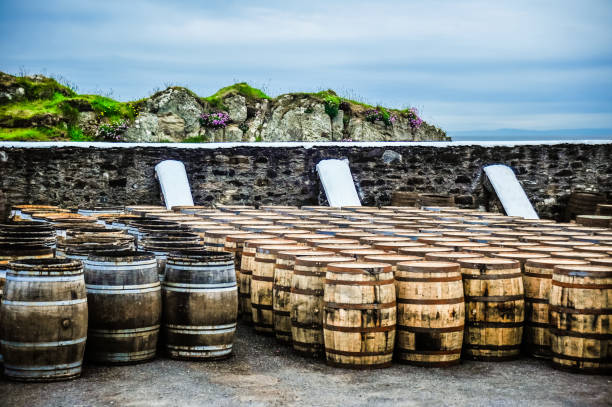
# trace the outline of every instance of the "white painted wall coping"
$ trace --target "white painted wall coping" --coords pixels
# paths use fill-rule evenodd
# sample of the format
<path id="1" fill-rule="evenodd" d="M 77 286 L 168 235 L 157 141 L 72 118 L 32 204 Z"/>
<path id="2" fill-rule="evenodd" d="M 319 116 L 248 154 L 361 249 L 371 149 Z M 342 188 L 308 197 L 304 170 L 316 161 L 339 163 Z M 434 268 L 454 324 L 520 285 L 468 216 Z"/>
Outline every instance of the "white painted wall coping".
<path id="1" fill-rule="evenodd" d="M 470 146 L 493 147 L 504 147 L 569 144 L 602 145 L 612 144 L 612 140 L 563 140 L 553 141 L 547 140 L 545 141 L 501 141 L 485 142 L 481 141 L 445 142 L 440 141 L 418 142 L 252 142 L 248 143 L 242 142 L 212 143 L 121 143 L 99 142 L 0 142 L 0 148 L 41 148 L 64 147 L 91 148 L 123 148 L 146 147 L 157 147 L 187 149 L 225 149 L 238 147 L 273 148 L 300 148 L 309 149 L 315 147 L 362 147 L 366 148 L 381 147 L 449 147 Z"/>

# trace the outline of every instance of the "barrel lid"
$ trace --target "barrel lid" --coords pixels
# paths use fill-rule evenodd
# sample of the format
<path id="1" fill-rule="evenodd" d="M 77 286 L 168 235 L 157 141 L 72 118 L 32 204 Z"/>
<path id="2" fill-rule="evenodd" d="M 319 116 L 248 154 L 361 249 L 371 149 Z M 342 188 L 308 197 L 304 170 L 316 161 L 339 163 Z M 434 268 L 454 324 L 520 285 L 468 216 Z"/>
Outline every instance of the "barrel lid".
<path id="1" fill-rule="evenodd" d="M 535 243 L 516 241 L 517 240 L 513 241 L 493 242 L 490 243 L 491 246 L 502 247 L 507 247 L 516 248 L 520 250 L 522 247 L 526 247 L 537 246 L 538 244 L 539 243 Z"/>
<path id="2" fill-rule="evenodd" d="M 412 261 L 408 262 L 402 262 L 397 265 L 397 269 L 401 271 L 420 273 L 436 273 L 459 272 L 460 268 L 460 264 L 456 262 L 442 261 Z"/>
<path id="3" fill-rule="evenodd" d="M 325 266 L 331 263 L 346 262 L 354 262 L 354 258 L 350 257 L 337 256 L 319 255 L 313 256 L 301 256 L 296 258 L 295 263 L 297 265 L 311 266 L 316 267 L 320 267 Z"/>
<path id="4" fill-rule="evenodd" d="M 491 253 L 492 256 L 501 258 L 505 258 L 519 261 L 519 262 L 523 263 L 530 259 L 547 258 L 552 256 L 548 253 L 532 252 L 524 252 L 518 251 L 516 252 L 505 252 Z"/>
<path id="5" fill-rule="evenodd" d="M 303 250 L 304 246 L 298 246 L 297 241 L 293 244 L 281 244 L 275 245 L 277 244 L 257 246 L 256 251 L 257 253 L 266 254 L 276 254 L 282 251 L 290 250 L 295 248 Z"/>
<path id="6" fill-rule="evenodd" d="M 575 259 L 584 259 L 586 260 L 600 258 L 605 258 L 609 257 L 606 252 L 601 253 L 597 252 L 579 251 L 565 251 L 561 252 L 551 252 L 552 257 L 566 258 Z"/>
<path id="7" fill-rule="evenodd" d="M 245 241 L 245 247 L 255 248 L 266 245 L 281 245 L 298 243 L 294 240 L 274 238 L 270 238 L 268 239 L 255 239 L 253 240 L 249 239 Z"/>
<path id="8" fill-rule="evenodd" d="M 227 241 L 232 242 L 242 243 L 251 240 L 274 239 L 277 236 L 270 234 L 248 232 L 241 232 L 243 233 L 228 235 L 226 238 Z"/>
<path id="9" fill-rule="evenodd" d="M 275 224 L 271 221 L 258 219 L 241 219 L 237 220 L 228 222 L 232 225 L 240 226 L 255 225 L 261 226 L 264 225 L 273 225 Z"/>
<path id="10" fill-rule="evenodd" d="M 237 233 L 240 232 L 233 228 L 226 228 L 228 229 L 209 230 L 204 232 L 204 236 L 206 237 L 215 238 L 224 238 L 229 235 L 233 233 Z"/>
<path id="11" fill-rule="evenodd" d="M 489 246 L 491 247 L 466 247 L 464 251 L 469 251 L 486 255 L 491 255 L 497 253 L 503 253 L 518 252 L 520 249 L 509 247 Z"/>
<path id="12" fill-rule="evenodd" d="M 455 251 L 450 247 L 426 246 L 421 247 L 407 247 L 399 248 L 398 252 L 401 254 L 412 254 L 416 253 L 418 255 L 424 256 L 428 253 L 441 252 L 448 252 Z"/>
<path id="13" fill-rule="evenodd" d="M 473 237 L 468 239 L 475 242 L 491 244 L 499 242 L 518 242 L 518 240 L 512 237 L 506 237 L 494 236 L 490 235 L 492 236 L 480 237 Z"/>
<path id="14" fill-rule="evenodd" d="M 77 260 L 61 258 L 45 258 L 43 259 L 22 259 L 9 262 L 9 268 L 16 271 L 69 271 L 81 269 L 82 265 L 81 261 Z"/>
<path id="15" fill-rule="evenodd" d="M 120 250 L 118 251 L 100 252 L 96 252 L 90 253 L 87 260 L 89 261 L 104 262 L 133 262 L 149 260 L 154 260 L 155 256 L 153 253 L 144 251 Z"/>
<path id="16" fill-rule="evenodd" d="M 551 269 L 558 265 L 587 265 L 588 263 L 587 261 L 574 259 L 567 259 L 555 257 L 549 257 L 547 258 L 530 259 L 525 262 L 526 266 L 547 269 Z"/>
<path id="17" fill-rule="evenodd" d="M 336 263 L 331 263 L 327 265 L 327 269 L 329 272 L 350 273 L 363 274 L 367 273 L 372 274 L 377 274 L 391 272 L 391 265 L 387 263 L 368 262 L 352 261 L 354 262 Z"/>
<path id="18" fill-rule="evenodd" d="M 424 256 L 427 261 L 448 261 L 455 262 L 461 259 L 470 258 L 485 257 L 482 255 L 477 253 L 469 252 L 464 252 L 460 251 L 458 252 L 455 251 L 451 252 L 447 252 L 429 253 Z"/>
<path id="19" fill-rule="evenodd" d="M 524 251 L 550 253 L 552 252 L 571 251 L 572 249 L 568 247 L 558 246 L 539 245 L 537 246 L 528 246 L 523 248 Z"/>
<path id="20" fill-rule="evenodd" d="M 424 243 L 416 242 L 412 240 L 407 241 L 383 242 L 374 242 L 372 244 L 375 248 L 379 248 L 385 250 L 396 250 L 400 248 L 415 247 L 427 247 L 428 245 Z"/>
<path id="21" fill-rule="evenodd" d="M 386 254 L 387 252 L 386 251 L 373 248 L 360 248 L 356 249 L 350 249 L 342 250 L 338 253 L 341 255 L 363 255 L 361 256 L 373 255 Z"/>
<path id="22" fill-rule="evenodd" d="M 612 267 L 612 257 L 607 257 L 605 258 L 598 258 L 588 259 L 588 260 L 591 264 L 601 266 L 605 266 Z"/>
<path id="23" fill-rule="evenodd" d="M 370 262 L 375 262 L 386 263 L 390 264 L 395 265 L 401 262 L 414 261 L 418 261 L 422 260 L 422 257 L 416 256 L 395 254 L 391 253 L 384 254 L 370 255 L 364 257 L 364 260 Z"/>
<path id="24" fill-rule="evenodd" d="M 458 262 L 462 268 L 476 269 L 480 269 L 484 268 L 489 270 L 504 269 L 519 268 L 520 266 L 519 262 L 515 260 L 499 258 L 482 257 L 478 258 L 460 259 Z"/>
<path id="25" fill-rule="evenodd" d="M 168 254 L 168 262 L 215 262 L 220 261 L 224 262 L 229 261 L 233 261 L 234 255 L 231 253 L 219 251 L 195 250 L 180 250 L 178 251 L 173 251 Z"/>
<path id="26" fill-rule="evenodd" d="M 603 266 L 597 265 L 557 265 L 554 269 L 553 273 L 558 274 L 581 277 L 606 278 L 612 278 L 612 267 Z"/>
<path id="27" fill-rule="evenodd" d="M 612 245 L 577 245 L 577 246 L 573 248 L 581 250 L 579 251 L 598 252 L 603 253 L 607 253 L 612 251 Z M 582 242 L 585 243 L 587 242 Z"/>
<path id="28" fill-rule="evenodd" d="M 414 240 L 407 238 L 402 238 L 395 236 L 386 236 L 375 235 L 371 236 L 366 236 L 359 239 L 364 243 L 371 244 L 377 242 L 414 242 Z"/>
<path id="29" fill-rule="evenodd" d="M 312 243 L 316 245 L 322 244 L 329 245 L 337 245 L 348 244 L 355 245 L 359 244 L 359 241 L 355 239 L 338 238 L 324 239 L 326 238 L 322 239 L 316 238 L 318 239 L 308 239 L 307 241 L 308 243 Z"/>
<path id="30" fill-rule="evenodd" d="M 434 244 L 446 242 L 460 242 L 465 241 L 465 239 L 460 237 L 435 236 L 437 237 L 421 237 L 416 240 L 419 242 L 421 242 L 429 244 Z"/>
<path id="31" fill-rule="evenodd" d="M 290 260 L 294 260 L 298 257 L 307 256 L 333 256 L 335 253 L 331 251 L 326 251 L 315 249 L 296 248 L 288 250 L 284 251 L 277 252 L 277 258 L 281 259 Z"/>

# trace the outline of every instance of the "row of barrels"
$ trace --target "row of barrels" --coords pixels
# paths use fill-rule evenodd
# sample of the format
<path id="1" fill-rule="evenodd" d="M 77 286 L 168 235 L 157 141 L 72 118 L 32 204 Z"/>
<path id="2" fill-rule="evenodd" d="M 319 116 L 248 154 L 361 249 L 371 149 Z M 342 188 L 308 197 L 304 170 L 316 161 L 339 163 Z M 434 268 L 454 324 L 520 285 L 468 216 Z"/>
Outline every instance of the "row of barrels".
<path id="1" fill-rule="evenodd" d="M 317 231 L 318 238 L 325 241 L 324 236 L 329 239 L 339 236 L 344 239 L 360 237 L 364 239 L 379 237 L 384 240 L 385 235 L 396 241 L 383 244 L 372 241 L 375 250 L 386 251 L 391 251 L 402 252 L 404 256 L 412 254 L 419 254 L 421 257 L 426 255 L 431 257 L 432 252 L 437 251 L 439 256 L 457 249 L 469 249 L 470 246 L 481 255 L 491 255 L 495 253 L 510 255 L 517 249 L 510 246 L 515 244 L 525 250 L 532 249 L 534 253 L 538 253 L 538 245 L 528 239 L 537 237 L 534 230 L 523 230 L 532 227 L 537 222 L 523 222 L 516 219 L 512 219 L 518 227 L 512 228 L 496 228 L 505 230 L 494 232 L 497 234 L 504 234 L 509 236 L 491 236 L 481 231 L 492 232 L 495 228 L 491 226 L 502 226 L 505 221 L 507 227 L 509 218 L 492 214 L 477 214 L 483 217 L 476 221 L 473 213 L 468 217 L 464 218 L 464 224 L 457 223 L 456 220 L 449 220 L 453 215 L 457 215 L 460 212 L 452 212 L 448 209 L 432 208 L 434 213 L 431 211 L 428 213 L 416 210 L 406 211 L 399 208 L 383 208 L 382 210 L 371 208 L 353 208 L 346 210 L 341 210 L 337 208 L 308 208 L 300 212 L 297 208 L 282 208 L 278 207 L 273 209 L 277 211 L 283 211 L 286 214 L 280 214 L 276 212 L 273 214 L 264 214 L 251 208 L 224 208 L 226 213 L 224 216 L 217 211 L 213 211 L 206 209 L 195 208 L 186 210 L 192 210 L 206 220 L 199 223 L 206 223 L 207 220 L 214 221 L 218 228 L 216 232 L 211 225 L 205 225 L 203 236 L 206 243 L 217 245 L 214 247 L 226 247 L 237 255 L 236 258 L 241 261 L 240 272 L 241 310 L 244 311 L 243 305 L 247 298 L 256 305 L 255 309 L 251 306 L 251 312 L 243 312 L 244 319 L 248 319 L 249 314 L 256 323 L 255 328 L 262 332 L 268 331 L 270 334 L 270 325 L 275 327 L 277 319 L 281 320 L 288 315 L 279 315 L 278 319 L 275 314 L 275 300 L 274 288 L 276 279 L 275 274 L 279 274 L 282 280 L 283 273 L 277 273 L 278 265 L 280 254 L 278 255 L 274 265 L 270 267 L 271 261 L 270 248 L 263 247 L 256 247 L 255 242 L 251 245 L 247 238 L 242 242 L 238 241 L 243 238 L 233 234 L 240 231 L 237 230 L 230 230 L 229 224 L 237 225 L 242 221 L 242 227 L 251 229 L 250 238 L 262 238 L 261 232 L 269 232 L 268 237 L 273 237 L 282 236 L 286 237 L 284 244 L 291 246 L 291 244 L 302 239 L 299 235 L 311 231 Z M 338 242 L 338 238 L 335 243 L 327 240 L 326 248 L 324 243 L 320 242 L 318 246 L 314 245 L 315 248 L 322 251 L 327 250 L 339 254 L 350 255 L 350 253 L 341 253 L 344 251 L 350 250 L 352 246 L 353 251 L 366 250 L 372 250 L 369 246 L 365 247 L 355 247 L 357 243 L 362 243 L 354 238 L 352 242 Z M 564 241 L 584 248 L 588 245 L 580 246 L 579 243 L 585 243 L 584 240 L 577 241 L 563 240 L 565 231 L 559 231 L 557 225 L 546 228 L 542 228 L 542 226 L 550 223 L 542 221 L 539 225 L 542 229 L 546 229 L 550 235 L 543 236 L 543 241 L 547 242 L 556 241 L 560 244 Z M 589 232 L 594 232 L 596 228 L 579 228 L 579 230 L 573 230 L 566 232 L 576 236 Z M 280 295 L 281 292 L 289 293 L 289 301 L 291 300 L 291 296 L 295 294 L 290 292 L 296 287 L 289 287 L 287 292 L 287 285 L 280 284 L 279 288 L 285 288 L 275 295 Z M 182 216 L 178 214 L 169 214 L 163 210 L 159 210 L 157 213 L 177 220 Z M 289 312 L 289 318 L 291 322 L 292 335 L 294 322 L 291 316 L 291 310 L 279 309 L 278 311 L 285 313 Z M 518 233 L 526 241 L 518 242 L 514 242 L 513 233 Z M 598 235 L 597 239 L 605 241 L 605 230 L 597 230 Z M 248 281 L 249 285 L 245 284 L 245 279 L 244 275 L 248 275 L 249 271 L 252 277 L 256 277 L 255 280 Z M 420 222 L 420 229 L 411 231 L 406 228 L 409 226 L 415 226 L 417 221 Z M 560 245 L 554 253 L 557 255 L 565 248 L 574 246 L 566 246 Z M 245 219 L 247 214 L 251 217 L 257 214 L 259 220 Z M 575 224 L 562 225 L 568 230 L 571 228 L 577 228 Z M 495 332 L 495 328 L 486 328 L 484 337 L 490 334 L 491 329 Z M 445 233 L 452 233 L 457 236 L 450 235 L 445 237 L 442 237 L 446 235 L 436 234 L 442 231 Z M 270 290 L 268 288 L 272 276 L 272 296 L 268 294 Z M 464 238 L 470 234 L 475 241 L 468 241 Z M 243 245 L 244 252 L 240 255 L 238 255 L 240 245 Z M 286 317 L 284 335 L 286 341 L 288 338 L 286 326 Z M 309 281 L 305 289 L 311 289 L 312 281 Z M 487 310 L 490 304 L 485 304 L 488 306 L 481 307 L 479 310 Z M 261 218 L 266 218 L 273 221 L 267 224 L 265 220 L 261 220 Z M 316 293 L 320 298 L 321 289 L 315 289 Z M 137 215 L 141 216 L 148 213 L 148 209 Z M 479 231 L 472 231 L 472 228 L 476 230 L 480 228 L 480 237 L 476 237 Z M 341 349 L 338 352 L 352 352 L 351 350 Z M 349 358 L 353 358 L 355 356 L 346 354 L 344 359 Z M 268 246 L 274 243 L 279 243 L 277 240 L 273 242 L 267 242 Z M 260 236 L 253 236 L 253 232 L 259 232 Z M 407 240 L 417 239 L 417 242 L 408 242 Z M 435 251 L 434 246 L 430 246 L 431 243 L 437 243 Z M 319 336 L 326 336 L 325 331 L 318 331 L 323 333 Z M 504 245 L 502 246 L 491 246 L 495 243 Z M 398 313 L 400 304 L 397 304 L 396 313 Z M 398 344 L 401 336 L 398 329 Z M 365 252 L 352 253 L 357 256 Z M 428 238 L 435 240 L 424 243 Z M 297 333 L 301 329 L 305 329 L 302 325 L 302 328 L 297 327 Z M 287 281 L 287 273 L 284 273 L 284 279 Z M 587 333 L 587 335 L 599 335 L 596 333 Z M 261 260 L 265 259 L 269 261 L 255 261 L 259 258 Z M 377 259 L 367 259 L 369 263 Z M 433 224 L 444 227 L 435 228 Z M 461 227 L 471 225 L 470 229 Z M 396 274 L 394 284 L 398 283 Z M 352 365 L 358 364 L 353 362 L 346 363 Z M 294 267 L 294 274 L 297 273 L 295 264 Z M 606 248 L 599 244 L 598 248 Z M 255 281 L 255 289 L 253 289 L 253 281 Z M 460 237 L 464 239 L 463 244 L 461 239 L 457 240 Z M 551 250 L 550 247 L 541 249 Z M 272 323 L 270 323 L 270 316 L 272 316 Z M 319 306 L 318 310 L 325 308 Z M 571 345 L 567 344 L 563 346 L 569 347 Z M 500 357 L 505 357 L 505 355 L 497 355 Z M 290 271 L 290 266 L 285 268 Z M 241 273 L 244 268 L 246 273 Z M 372 285 L 371 282 L 364 286 Z M 451 226 L 448 222 L 454 222 Z M 377 234 L 371 232 L 383 232 Z M 518 229 L 524 229 L 519 231 L 514 231 Z M 249 254 L 245 256 L 244 251 Z M 329 326 L 336 326 L 333 323 Z M 432 220 L 432 224 L 427 222 Z M 478 223 L 468 223 L 469 221 Z M 243 234 L 245 230 L 240 230 Z M 462 232 L 464 236 L 459 236 Z M 373 236 L 363 236 L 368 234 Z M 282 300 L 277 302 L 282 304 Z M 247 264 L 246 268 L 242 265 Z M 372 256 L 376 253 L 370 253 Z M 271 297 L 273 301 L 268 300 Z M 484 351 L 487 349 L 478 349 Z M 498 224 L 492 225 L 493 222 Z M 497 328 L 502 329 L 499 325 Z M 355 229 L 358 225 L 359 229 Z M 291 259 L 287 262 L 291 263 Z M 591 246 L 593 245 L 586 241 Z M 526 279 L 525 286 L 527 286 Z M 369 355 L 373 357 L 376 355 Z M 533 255 L 529 254 L 528 257 Z"/>
<path id="2" fill-rule="evenodd" d="M 160 285 L 156 256 L 146 252 L 120 251 L 89 255 L 84 261 L 58 258 L 16 260 L 9 263 L 5 293 L 0 304 L 0 341 L 4 362 L 4 373 L 7 378 L 25 381 L 50 381 L 71 379 L 80 376 L 84 356 L 93 363 L 118 364 L 143 362 L 156 357 L 161 327 L 163 339 L 159 341 L 170 357 L 181 359 L 210 359 L 226 357 L 231 353 L 236 324 L 237 294 L 233 257 L 228 253 L 197 251 L 175 253 L 169 257 L 166 266 L 166 280 Z"/>

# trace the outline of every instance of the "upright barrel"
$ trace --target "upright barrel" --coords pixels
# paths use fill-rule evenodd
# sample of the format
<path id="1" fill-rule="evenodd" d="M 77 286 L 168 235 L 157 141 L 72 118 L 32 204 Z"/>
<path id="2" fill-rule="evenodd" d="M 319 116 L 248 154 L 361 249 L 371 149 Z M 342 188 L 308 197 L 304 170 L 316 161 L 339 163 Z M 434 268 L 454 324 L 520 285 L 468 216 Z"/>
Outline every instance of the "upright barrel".
<path id="1" fill-rule="evenodd" d="M 84 262 L 84 269 L 89 311 L 88 345 L 86 351 L 86 358 L 92 362 L 118 364 L 143 362 L 155 357 L 161 320 L 161 288 L 157 272 L 157 261 L 154 254 L 145 252 L 120 251 L 107 253 L 92 254 Z"/>
<path id="2" fill-rule="evenodd" d="M 585 261 L 581 260 L 554 258 L 535 258 L 527 260 L 524 265 L 523 275 L 523 279 L 525 294 L 525 323 L 523 340 L 526 351 L 536 357 L 547 358 L 551 358 L 550 347 L 550 335 L 549 302 L 552 280 L 553 271 L 556 266 L 561 265 L 584 265 L 589 264 Z"/>
<path id="3" fill-rule="evenodd" d="M 569 369 L 585 373 L 612 374 L 612 267 L 579 265 L 558 265 L 554 269 L 550 294 L 551 349 L 553 366 L 563 369 Z"/>
<path id="4" fill-rule="evenodd" d="M 462 280 L 459 263 L 439 261 L 419 261 L 417 262 L 406 262 L 398 264 L 395 279 L 398 309 L 397 314 L 396 355 L 399 362 L 428 367 L 436 367 L 452 365 L 460 362 L 464 330 L 465 308 Z"/>
<path id="5" fill-rule="evenodd" d="M 395 341 L 396 325 L 396 298 L 393 273 L 390 265 L 383 263 L 348 262 L 328 264 L 324 292 L 324 337 L 326 358 L 327 364 L 334 366 L 361 369 L 387 367 L 391 365 Z"/>
<path id="6" fill-rule="evenodd" d="M 459 260 L 463 280 L 466 309 L 466 322 L 464 338 L 464 356 L 471 359 L 489 361 L 514 359 L 519 356 L 524 322 L 524 291 L 520 265 L 516 260 L 485 257 Z"/>
<path id="7" fill-rule="evenodd" d="M 0 308 L 0 317 L 1 341 L 4 359 L 4 375 L 10 379 L 26 381 L 52 381 L 73 379 L 80 375 L 87 336 L 88 314 L 85 284 L 81 262 L 68 259 L 29 259 L 10 262 L 7 276 L 6 289 Z"/>
<path id="8" fill-rule="evenodd" d="M 222 252 L 183 251 L 169 254 L 166 265 L 166 277 L 162 285 L 163 313 L 163 328 L 166 349 L 170 357 L 178 359 L 191 359 L 196 360 L 224 358 L 232 354 L 234 333 L 236 329 L 238 299 L 233 254 Z"/>
<path id="9" fill-rule="evenodd" d="M 324 346 L 323 329 L 323 300 L 326 268 L 329 263 L 350 262 L 355 260 L 349 257 L 331 256 L 325 255 L 323 256 L 309 256 L 296 258 L 291 282 L 290 301 L 290 308 L 292 343 L 295 351 L 303 356 L 314 357 L 319 357 L 323 355 Z"/>

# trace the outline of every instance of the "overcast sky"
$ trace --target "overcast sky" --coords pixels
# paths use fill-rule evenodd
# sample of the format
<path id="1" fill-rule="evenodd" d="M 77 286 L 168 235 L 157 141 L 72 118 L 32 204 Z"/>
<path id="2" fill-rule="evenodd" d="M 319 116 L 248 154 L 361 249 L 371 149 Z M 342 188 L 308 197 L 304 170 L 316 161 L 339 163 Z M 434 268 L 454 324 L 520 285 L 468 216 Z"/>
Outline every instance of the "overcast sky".
<path id="1" fill-rule="evenodd" d="M 295 91 L 316 91 L 333 87 L 341 96 L 397 108 L 417 106 L 426 119 L 449 131 L 513 128 L 523 129 L 612 128 L 612 0 L 427 1 L 194 1 L 86 0 L 28 1 L 0 0 L 0 70 L 11 73 L 26 72 L 60 75 L 77 84 L 80 93 L 103 93 L 124 101 L 148 96 L 154 89 L 173 84 L 186 86 L 204 97 L 235 81 L 246 81 L 272 95 Z"/>

